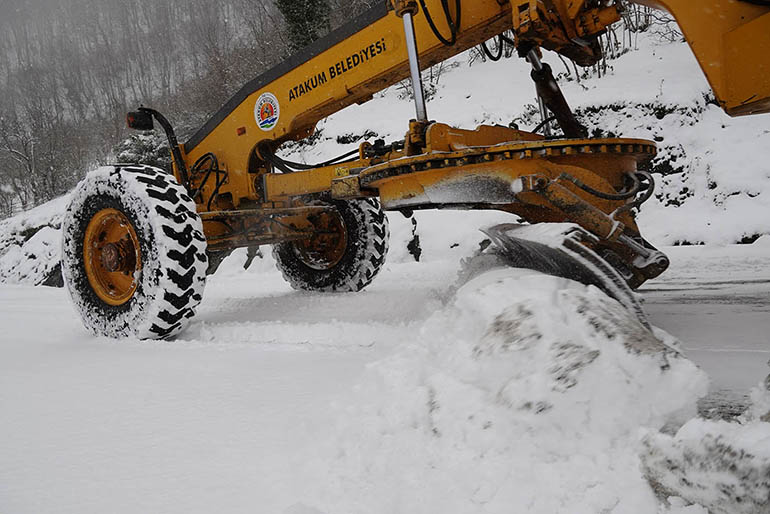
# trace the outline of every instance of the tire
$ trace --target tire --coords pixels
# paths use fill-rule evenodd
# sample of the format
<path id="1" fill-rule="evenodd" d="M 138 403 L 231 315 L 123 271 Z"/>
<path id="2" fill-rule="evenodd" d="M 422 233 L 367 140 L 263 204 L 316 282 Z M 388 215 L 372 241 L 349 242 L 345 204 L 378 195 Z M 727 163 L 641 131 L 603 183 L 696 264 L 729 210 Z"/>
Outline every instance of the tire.
<path id="1" fill-rule="evenodd" d="M 357 292 L 368 286 L 383 267 L 387 253 L 390 233 L 387 218 L 378 201 L 373 199 L 346 201 L 331 201 L 337 212 L 337 227 L 344 241 L 340 246 L 337 257 L 326 261 L 308 257 L 308 247 L 318 246 L 315 240 L 280 243 L 273 246 L 273 253 L 277 266 L 284 278 L 294 289 L 325 292 Z"/>
<path id="2" fill-rule="evenodd" d="M 195 204 L 173 177 L 159 169 L 147 166 L 133 165 L 100 168 L 87 176 L 74 191 L 62 225 L 62 272 L 65 284 L 75 307 L 87 329 L 97 335 L 115 338 L 164 339 L 176 335 L 187 326 L 202 298 L 207 270 L 206 242 Z"/>

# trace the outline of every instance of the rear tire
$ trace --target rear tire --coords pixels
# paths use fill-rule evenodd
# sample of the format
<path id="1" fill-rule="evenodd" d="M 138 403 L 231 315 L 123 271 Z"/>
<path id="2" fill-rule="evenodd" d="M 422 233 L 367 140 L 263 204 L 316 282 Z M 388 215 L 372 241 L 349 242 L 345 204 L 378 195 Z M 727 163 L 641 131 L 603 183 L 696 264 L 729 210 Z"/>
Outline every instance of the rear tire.
<path id="1" fill-rule="evenodd" d="M 378 201 L 373 199 L 346 201 L 331 201 L 339 214 L 335 224 L 340 232 L 338 239 L 325 247 L 314 238 L 309 241 L 293 241 L 274 245 L 273 254 L 278 268 L 282 273 L 284 278 L 294 289 L 325 292 L 358 292 L 371 283 L 384 264 L 388 250 L 389 236 L 389 227 L 387 218 Z M 328 246 L 334 247 L 329 251 Z"/>
<path id="2" fill-rule="evenodd" d="M 65 285 L 86 328 L 94 334 L 116 338 L 164 339 L 178 334 L 187 326 L 202 298 L 207 268 L 206 244 L 200 217 L 196 214 L 195 204 L 173 177 L 159 169 L 148 166 L 104 167 L 88 175 L 75 190 L 63 221 L 62 271 Z"/>

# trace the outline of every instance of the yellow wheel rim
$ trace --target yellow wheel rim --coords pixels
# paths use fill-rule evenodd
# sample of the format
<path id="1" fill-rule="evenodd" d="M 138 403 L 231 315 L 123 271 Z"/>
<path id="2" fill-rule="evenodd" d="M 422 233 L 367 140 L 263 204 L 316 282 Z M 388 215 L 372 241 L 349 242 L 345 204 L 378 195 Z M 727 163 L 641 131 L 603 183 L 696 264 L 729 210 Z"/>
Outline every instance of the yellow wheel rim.
<path id="1" fill-rule="evenodd" d="M 139 240 L 132 224 L 122 212 L 112 208 L 107 208 L 99 211 L 93 216 L 86 229 L 84 240 L 84 261 L 86 274 L 92 289 L 101 300 L 112 306 L 119 306 L 129 302 L 137 289 L 139 273 L 142 266 Z"/>

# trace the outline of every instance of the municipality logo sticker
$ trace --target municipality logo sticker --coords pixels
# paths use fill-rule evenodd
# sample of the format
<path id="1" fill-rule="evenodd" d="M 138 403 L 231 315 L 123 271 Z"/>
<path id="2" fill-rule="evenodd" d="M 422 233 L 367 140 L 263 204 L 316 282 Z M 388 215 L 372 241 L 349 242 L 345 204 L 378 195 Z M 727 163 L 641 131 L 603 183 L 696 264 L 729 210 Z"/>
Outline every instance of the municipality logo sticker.
<path id="1" fill-rule="evenodd" d="M 278 100 L 272 93 L 263 93 L 258 99 L 255 106 L 255 119 L 260 129 L 264 131 L 271 131 L 276 125 L 280 116 L 280 108 Z"/>

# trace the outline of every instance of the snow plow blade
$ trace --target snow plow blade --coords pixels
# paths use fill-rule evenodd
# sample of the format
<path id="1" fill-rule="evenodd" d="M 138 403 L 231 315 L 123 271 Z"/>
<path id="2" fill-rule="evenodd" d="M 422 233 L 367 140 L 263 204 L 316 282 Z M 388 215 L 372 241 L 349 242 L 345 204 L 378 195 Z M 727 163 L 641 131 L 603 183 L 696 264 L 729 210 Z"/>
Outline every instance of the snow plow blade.
<path id="1" fill-rule="evenodd" d="M 651 330 L 648 319 L 641 306 L 637 294 L 633 292 L 621 275 L 609 264 L 589 247 L 599 241 L 595 236 L 576 225 L 570 224 L 541 224 L 533 225 L 501 224 L 481 230 L 490 238 L 498 252 L 508 264 L 514 267 L 531 269 L 543 273 L 595 286 L 623 305 L 636 316 L 642 325 Z"/>

